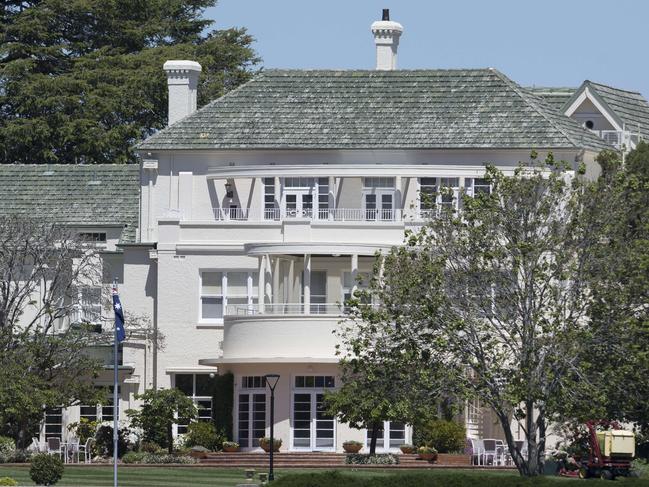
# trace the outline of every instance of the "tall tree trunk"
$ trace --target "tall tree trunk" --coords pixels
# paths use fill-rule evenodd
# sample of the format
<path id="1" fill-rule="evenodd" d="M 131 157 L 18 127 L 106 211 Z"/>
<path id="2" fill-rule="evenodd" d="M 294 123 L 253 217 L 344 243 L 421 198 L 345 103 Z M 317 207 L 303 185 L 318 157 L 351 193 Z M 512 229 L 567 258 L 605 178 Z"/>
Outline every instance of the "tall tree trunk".
<path id="1" fill-rule="evenodd" d="M 167 436 L 168 448 L 168 452 L 170 455 L 173 454 L 173 438 L 172 427 L 172 423 L 168 423 L 167 426 Z"/>
<path id="2" fill-rule="evenodd" d="M 371 434 L 370 449 L 369 454 L 373 457 L 376 453 L 376 446 L 378 437 L 378 433 L 380 428 L 380 423 L 378 422 L 374 422 L 372 423 Z"/>

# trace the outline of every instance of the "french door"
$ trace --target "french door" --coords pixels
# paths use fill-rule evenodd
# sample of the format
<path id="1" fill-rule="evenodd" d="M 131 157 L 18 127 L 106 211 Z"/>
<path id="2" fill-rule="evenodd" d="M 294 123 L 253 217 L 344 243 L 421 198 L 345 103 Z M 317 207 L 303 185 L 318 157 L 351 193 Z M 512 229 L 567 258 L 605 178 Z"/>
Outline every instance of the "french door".
<path id="1" fill-rule="evenodd" d="M 295 392 L 293 396 L 292 449 L 310 451 L 335 451 L 335 421 L 334 417 L 326 413 L 324 406 L 324 393 L 318 392 Z"/>
<path id="2" fill-rule="evenodd" d="M 285 214 L 287 218 L 311 218 L 313 215 L 313 194 L 312 190 L 288 190 L 285 194 Z"/>
<path id="3" fill-rule="evenodd" d="M 392 220 L 394 212 L 394 200 L 393 191 L 374 191 L 373 192 L 364 194 L 364 202 L 365 220 Z"/>
<path id="4" fill-rule="evenodd" d="M 238 443 L 243 448 L 259 447 L 259 439 L 266 436 L 266 393 L 239 393 L 238 420 Z"/>

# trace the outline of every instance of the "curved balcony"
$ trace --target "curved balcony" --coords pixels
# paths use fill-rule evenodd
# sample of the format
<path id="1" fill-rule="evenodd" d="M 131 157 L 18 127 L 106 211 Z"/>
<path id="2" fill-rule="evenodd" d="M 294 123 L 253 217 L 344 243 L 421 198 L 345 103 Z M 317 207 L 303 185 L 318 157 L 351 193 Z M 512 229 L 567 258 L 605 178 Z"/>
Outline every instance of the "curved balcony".
<path id="1" fill-rule="evenodd" d="M 262 314 L 256 307 L 238 306 L 228 310 L 224 320 L 223 353 L 219 363 L 306 362 L 337 362 L 336 351 L 337 338 L 333 332 L 337 329 L 342 318 L 340 306 L 336 304 L 311 304 L 308 315 L 304 313 L 302 304 L 281 304 L 277 305 L 266 305 Z"/>

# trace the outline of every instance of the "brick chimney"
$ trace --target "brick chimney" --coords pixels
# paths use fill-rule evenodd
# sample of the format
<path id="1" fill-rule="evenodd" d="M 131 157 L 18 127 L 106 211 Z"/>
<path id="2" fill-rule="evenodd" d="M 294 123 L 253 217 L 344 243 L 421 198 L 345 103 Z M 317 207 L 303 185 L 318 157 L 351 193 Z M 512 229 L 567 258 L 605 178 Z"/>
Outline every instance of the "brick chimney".
<path id="1" fill-rule="evenodd" d="M 397 22 L 390 21 L 389 13 L 389 9 L 383 9 L 382 21 L 376 21 L 372 24 L 371 29 L 374 37 L 376 48 L 376 70 L 392 70 L 396 69 L 397 63 L 397 53 L 400 37 L 403 31 L 402 25 Z"/>
<path id="2" fill-rule="evenodd" d="M 197 105 L 197 90 L 198 78 L 202 68 L 200 64 L 194 61 L 184 60 L 170 60 L 165 62 L 163 68 L 167 74 L 169 102 L 168 103 L 168 125 L 171 125 L 196 111 Z"/>

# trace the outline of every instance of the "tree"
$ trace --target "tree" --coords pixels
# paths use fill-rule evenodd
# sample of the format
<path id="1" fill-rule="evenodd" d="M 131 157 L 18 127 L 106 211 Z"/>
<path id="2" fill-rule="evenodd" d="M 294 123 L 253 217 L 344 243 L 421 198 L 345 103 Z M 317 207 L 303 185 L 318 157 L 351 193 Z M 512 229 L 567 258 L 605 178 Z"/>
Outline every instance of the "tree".
<path id="1" fill-rule="evenodd" d="M 587 381 L 595 386 L 583 392 L 583 401 L 564 404 L 564 417 L 583 419 L 610 419 L 635 423 L 645 435 L 649 430 L 649 382 L 648 378 L 649 364 L 649 193 L 649 144 L 641 141 L 636 149 L 628 154 L 623 164 L 618 153 L 608 152 L 600 154 L 598 161 L 604 170 L 600 178 L 588 194 L 591 219 L 606 217 L 598 247 L 589 264 L 589 284 L 593 297 L 591 327 L 594 339 L 582 357 L 583 362 L 592 362 Z M 594 410 L 600 414 L 594 417 Z"/>
<path id="2" fill-rule="evenodd" d="M 131 419 L 133 426 L 142 428 L 144 435 L 144 440 L 154 442 L 163 447 L 167 447 L 169 454 L 173 454 L 173 425 L 181 418 L 188 423 L 194 420 L 197 414 L 196 407 L 191 399 L 178 389 L 151 389 L 140 395 L 136 395 L 136 399 L 144 401 L 139 410 L 127 410 L 127 414 Z"/>
<path id="3" fill-rule="evenodd" d="M 378 309 L 374 309 L 373 317 L 382 321 L 380 326 L 362 322 L 362 313 L 352 313 L 352 319 L 342 323 L 337 333 L 341 342 L 337 347 L 337 353 L 341 358 L 339 365 L 342 385 L 337 391 L 325 395 L 325 404 L 330 413 L 338 416 L 340 420 L 355 428 L 367 428 L 370 434 L 369 455 L 375 455 L 378 435 L 384 421 L 397 421 L 411 424 L 424 422 L 435 417 L 439 408 L 444 372 L 439 368 L 412 367 L 420 361 L 420 351 L 406 343 L 398 352 L 390 348 L 392 341 L 392 321 L 389 314 L 382 314 Z M 345 304 L 352 310 L 366 308 L 366 293 L 360 289 Z M 381 272 L 382 260 L 376 262 L 376 276 Z"/>
<path id="4" fill-rule="evenodd" d="M 531 164 L 519 166 L 510 177 L 490 165 L 485 176 L 491 184 L 492 192 L 463 197 L 461 215 L 442 211 L 419 231 L 408 236 L 405 247 L 393 250 L 386 258 L 384 272 L 368 290 L 373 300 L 383 304 L 380 308 L 356 306 L 360 336 L 371 336 L 374 326 L 391 336 L 389 348 L 393 354 L 405 349 L 419 349 L 421 360 L 416 367 L 443 367 L 464 398 L 477 397 L 494 411 L 504 432 L 514 463 L 522 475 L 539 475 L 542 470 L 548 421 L 564 401 L 575 401 L 587 385 L 590 362 L 583 362 L 583 347 L 588 347 L 593 337 L 588 324 L 593 305 L 588 285 L 588 262 L 598 249 L 603 221 L 585 217 L 584 192 L 588 185 L 549 155 L 544 164 L 539 164 L 534 153 Z M 514 444 L 512 417 L 526 433 L 528 455 L 524 458 Z"/>
<path id="5" fill-rule="evenodd" d="M 216 0 L 145 0 L 137 2 L 126 0 L 27 0 L 5 3 L 0 23 L 0 163 L 126 163 L 135 161 L 134 143 L 167 125 L 167 87 L 162 65 L 166 59 L 196 59 L 204 67 L 199 80 L 199 106 L 248 80 L 252 70 L 259 61 L 251 46 L 254 39 L 243 29 L 209 30 L 213 22 L 201 17 L 204 10 L 214 5 Z"/>
<path id="6" fill-rule="evenodd" d="M 80 401 L 100 400 L 102 394 L 93 387 L 91 380 L 102 366 L 85 352 L 88 346 L 94 343 L 96 334 L 87 326 L 70 327 L 65 325 L 74 309 L 80 283 L 96 283 L 101 275 L 97 254 L 71 230 L 47 222 L 14 216 L 0 218 L 0 370 L 0 431 L 15 438 L 23 448 L 38 427 L 46 408 L 71 405 Z"/>

